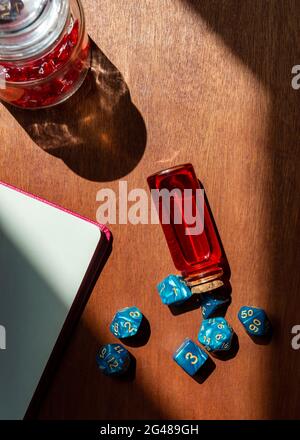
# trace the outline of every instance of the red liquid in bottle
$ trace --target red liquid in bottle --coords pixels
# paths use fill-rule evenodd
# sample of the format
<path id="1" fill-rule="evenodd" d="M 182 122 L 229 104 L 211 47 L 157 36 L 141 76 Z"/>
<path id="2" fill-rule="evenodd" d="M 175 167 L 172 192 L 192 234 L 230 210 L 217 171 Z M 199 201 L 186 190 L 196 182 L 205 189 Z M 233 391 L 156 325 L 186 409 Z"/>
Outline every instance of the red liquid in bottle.
<path id="1" fill-rule="evenodd" d="M 160 190 L 165 189 L 169 191 L 176 189 L 180 190 L 168 199 L 159 198 L 159 217 L 169 248 L 170 252 L 176 268 L 189 280 L 206 277 L 212 278 L 221 276 L 223 272 L 222 266 L 223 262 L 222 251 L 216 231 L 206 203 L 196 203 L 201 188 L 193 167 L 191 164 L 185 164 L 162 171 L 153 175 L 148 178 L 148 183 L 151 190 Z M 188 233 L 189 229 L 192 225 L 188 223 L 185 208 L 189 204 L 193 215 L 202 220 L 200 232 L 193 235 Z M 170 205 L 170 224 L 163 224 L 163 209 L 167 210 Z M 176 224 L 176 220 L 174 217 L 177 207 L 177 212 L 181 212 L 182 218 L 181 224 Z M 187 197 L 184 192 L 185 188 L 191 190 Z"/>

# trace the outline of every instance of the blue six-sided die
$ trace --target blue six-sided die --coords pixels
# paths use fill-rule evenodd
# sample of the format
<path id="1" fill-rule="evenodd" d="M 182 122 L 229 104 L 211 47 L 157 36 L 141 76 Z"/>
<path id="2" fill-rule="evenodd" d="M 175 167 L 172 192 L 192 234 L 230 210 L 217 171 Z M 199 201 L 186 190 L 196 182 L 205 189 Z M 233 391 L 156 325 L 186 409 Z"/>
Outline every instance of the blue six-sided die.
<path id="1" fill-rule="evenodd" d="M 269 333 L 270 329 L 270 322 L 264 310 L 260 308 L 251 307 L 247 306 L 242 306 L 238 314 L 238 318 L 246 330 L 248 334 L 255 336 L 265 336 Z"/>
<path id="2" fill-rule="evenodd" d="M 128 350 L 120 344 L 107 344 L 100 347 L 99 351 L 96 356 L 96 361 L 99 368 L 105 375 L 119 375 L 124 373 L 128 370 L 130 363 L 130 356 Z"/>
<path id="3" fill-rule="evenodd" d="M 206 361 L 208 357 L 207 353 L 203 350 L 189 338 L 184 340 L 184 341 L 176 351 L 173 356 L 174 361 L 191 376 L 195 375 L 202 366 Z"/>
<path id="4" fill-rule="evenodd" d="M 181 304 L 192 296 L 192 292 L 186 284 L 181 276 L 177 275 L 170 275 L 157 285 L 157 289 L 161 298 L 162 302 L 167 305 L 176 304 Z"/>
<path id="5" fill-rule="evenodd" d="M 134 336 L 138 331 L 140 326 L 143 319 L 143 315 L 140 310 L 136 307 L 127 307 L 118 311 L 115 315 L 110 325 L 110 330 L 113 334 L 115 336 L 119 338 L 125 338 Z"/>
<path id="6" fill-rule="evenodd" d="M 207 351 L 213 351 L 211 352 L 229 350 L 231 347 L 231 343 L 233 335 L 233 331 L 231 327 L 228 323 L 225 318 L 219 317 L 208 319 L 203 319 L 198 336 L 199 342 L 205 347 Z"/>

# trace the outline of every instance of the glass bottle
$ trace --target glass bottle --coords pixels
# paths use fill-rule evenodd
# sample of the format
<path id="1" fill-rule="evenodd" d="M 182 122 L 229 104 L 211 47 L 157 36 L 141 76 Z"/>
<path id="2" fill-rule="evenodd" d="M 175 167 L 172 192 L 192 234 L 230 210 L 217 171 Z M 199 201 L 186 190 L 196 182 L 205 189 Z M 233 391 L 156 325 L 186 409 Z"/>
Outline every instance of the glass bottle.
<path id="1" fill-rule="evenodd" d="M 85 30 L 85 23 L 83 9 L 80 0 L 0 0 L 0 99 L 19 107 L 32 109 L 52 106 L 62 102 L 72 95 L 80 86 L 83 82 L 90 66 L 90 44 L 88 36 Z"/>
<path id="2" fill-rule="evenodd" d="M 175 266 L 182 274 L 193 293 L 200 293 L 220 287 L 225 283 L 223 279 L 225 260 L 215 227 L 201 187 L 191 164 L 184 164 L 163 170 L 148 177 L 147 181 L 153 197 L 153 192 L 157 191 L 157 208 L 161 225 Z M 191 225 L 187 218 L 187 206 L 196 218 L 202 222 L 199 233 L 189 233 Z M 164 221 L 163 217 L 167 211 L 169 221 Z M 181 219 L 176 218 L 176 210 L 180 212 Z M 202 203 L 199 203 L 200 194 L 202 194 Z M 164 196 L 162 190 L 168 190 Z"/>

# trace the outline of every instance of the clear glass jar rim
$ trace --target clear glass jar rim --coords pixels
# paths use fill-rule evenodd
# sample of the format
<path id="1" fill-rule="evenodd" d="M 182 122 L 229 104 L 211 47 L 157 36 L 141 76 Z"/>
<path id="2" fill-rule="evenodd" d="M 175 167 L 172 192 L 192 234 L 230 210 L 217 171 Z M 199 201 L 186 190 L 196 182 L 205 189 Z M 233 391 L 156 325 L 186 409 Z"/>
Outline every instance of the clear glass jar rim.
<path id="1" fill-rule="evenodd" d="M 77 57 L 82 45 L 83 40 L 86 34 L 85 31 L 85 18 L 84 13 L 81 2 L 76 0 L 76 4 L 77 4 L 80 16 L 79 33 L 79 38 L 78 43 L 67 62 L 61 66 L 59 70 L 60 74 L 66 69 L 68 69 L 68 65 L 73 62 Z M 16 88 L 21 88 L 30 84 L 41 85 L 46 83 L 58 74 L 58 71 L 56 71 L 43 78 L 26 81 L 22 82 L 22 81 L 17 82 L 4 80 L 8 84 L 12 84 Z M 25 66 L 27 62 L 30 63 L 33 59 L 27 59 L 21 60 L 23 66 L 23 60 Z M 1 79 L 1 59 L 0 61 L 0 81 Z M 67 21 L 65 28 L 67 28 L 68 23 Z M 48 48 L 48 51 L 51 51 L 51 48 Z"/>
<path id="2" fill-rule="evenodd" d="M 63 31 L 70 13 L 70 7 L 69 0 L 47 0 L 40 14 L 30 24 L 19 29 L 9 30 L 5 25 L 2 33 L 0 24 L 0 61 L 13 61 L 24 60 L 32 57 L 37 54 L 42 53 L 57 40 Z"/>

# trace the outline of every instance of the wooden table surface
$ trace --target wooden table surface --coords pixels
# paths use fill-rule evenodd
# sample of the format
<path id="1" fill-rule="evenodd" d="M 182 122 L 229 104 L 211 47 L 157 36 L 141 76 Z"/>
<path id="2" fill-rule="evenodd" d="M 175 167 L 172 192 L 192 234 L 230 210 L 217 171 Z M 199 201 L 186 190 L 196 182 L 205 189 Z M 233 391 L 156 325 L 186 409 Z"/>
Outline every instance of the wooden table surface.
<path id="1" fill-rule="evenodd" d="M 233 359 L 225 361 L 215 359 L 216 368 L 203 384 L 198 384 L 181 370 L 171 359 L 172 352 L 186 336 L 196 339 L 200 321 L 200 309 L 175 316 L 161 304 L 155 285 L 174 269 L 160 225 L 110 225 L 114 238 L 113 252 L 98 281 L 41 406 L 39 418 L 74 418 L 121 419 L 136 418 L 209 419 L 298 418 L 300 414 L 299 384 L 300 378 L 300 352 L 291 348 L 291 327 L 300 323 L 300 250 L 299 241 L 300 147 L 300 92 L 291 87 L 291 67 L 300 62 L 300 1 L 228 0 L 83 0 L 89 34 L 95 42 L 92 73 L 82 90 L 68 102 L 54 109 L 35 112 L 20 111 L 0 105 L 0 179 L 94 219 L 99 205 L 95 197 L 101 188 L 110 188 L 118 192 L 119 179 L 128 181 L 128 189 L 147 188 L 146 177 L 159 169 L 186 162 L 192 162 L 205 187 L 231 268 L 232 302 L 226 315 L 239 337 L 239 351 Z M 107 327 L 116 309 L 134 304 L 141 308 L 151 324 L 151 337 L 145 346 L 130 349 L 137 361 L 136 375 L 132 381 L 118 381 L 102 376 L 95 366 L 95 353 L 100 343 L 115 342 Z M 257 345 L 246 334 L 237 319 L 237 311 L 245 303 L 265 308 L 276 328 L 270 345 Z"/>

